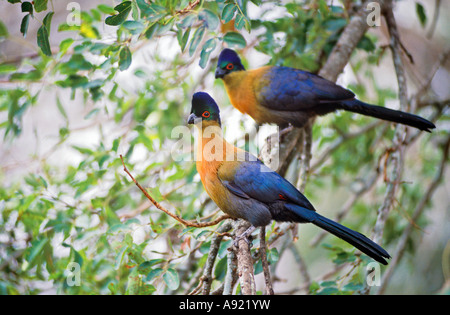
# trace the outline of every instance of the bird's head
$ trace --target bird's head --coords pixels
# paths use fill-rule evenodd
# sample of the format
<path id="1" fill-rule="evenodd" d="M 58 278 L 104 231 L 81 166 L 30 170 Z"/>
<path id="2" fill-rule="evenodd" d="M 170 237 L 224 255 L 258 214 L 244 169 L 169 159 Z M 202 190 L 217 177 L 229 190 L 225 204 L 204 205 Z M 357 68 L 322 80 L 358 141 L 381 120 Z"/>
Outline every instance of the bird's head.
<path id="1" fill-rule="evenodd" d="M 193 95 L 192 102 L 191 113 L 188 119 L 188 124 L 196 124 L 201 122 L 206 125 L 212 124 L 216 124 L 221 125 L 220 116 L 220 111 L 218 106 L 212 97 L 208 93 L 202 92 L 198 92 Z"/>
<path id="2" fill-rule="evenodd" d="M 226 48 L 220 53 L 215 73 L 215 78 L 223 78 L 227 75 L 232 72 L 238 71 L 245 70 L 237 53 L 233 50 Z"/>

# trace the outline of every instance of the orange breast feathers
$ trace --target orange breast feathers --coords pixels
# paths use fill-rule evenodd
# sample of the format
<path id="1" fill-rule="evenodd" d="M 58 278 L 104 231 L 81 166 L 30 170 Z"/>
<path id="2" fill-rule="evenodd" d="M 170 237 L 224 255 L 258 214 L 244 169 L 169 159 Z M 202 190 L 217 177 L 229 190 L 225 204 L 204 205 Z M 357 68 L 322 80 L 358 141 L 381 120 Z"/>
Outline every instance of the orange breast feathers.
<path id="1" fill-rule="evenodd" d="M 218 176 L 218 169 L 225 163 L 236 160 L 236 155 L 240 150 L 224 140 L 222 135 L 222 131 L 219 125 L 214 122 L 205 122 L 204 120 L 201 130 L 199 127 L 199 136 L 197 148 L 197 159 L 196 166 L 204 187 L 210 197 L 222 210 L 226 211 L 227 207 L 227 195 L 228 193 Z"/>
<path id="2" fill-rule="evenodd" d="M 256 95 L 262 87 L 268 84 L 270 82 L 264 82 L 263 78 L 265 73 L 270 70 L 273 66 L 266 66 L 254 70 L 240 71 L 232 72 L 224 77 L 225 88 L 232 104 L 232 105 L 242 113 L 247 114 L 256 119 L 261 114 L 259 109 L 260 107 L 257 100 Z"/>
<path id="3" fill-rule="evenodd" d="M 232 160 L 237 148 L 224 140 L 222 135 L 222 131 L 220 127 L 217 123 L 203 121 L 201 131 L 199 127 L 199 136 L 197 148 L 197 163 L 196 161 L 197 170 L 200 175 L 202 181 L 205 185 L 205 188 L 208 190 L 206 182 L 214 182 L 217 177 L 217 170 L 224 162 Z"/>

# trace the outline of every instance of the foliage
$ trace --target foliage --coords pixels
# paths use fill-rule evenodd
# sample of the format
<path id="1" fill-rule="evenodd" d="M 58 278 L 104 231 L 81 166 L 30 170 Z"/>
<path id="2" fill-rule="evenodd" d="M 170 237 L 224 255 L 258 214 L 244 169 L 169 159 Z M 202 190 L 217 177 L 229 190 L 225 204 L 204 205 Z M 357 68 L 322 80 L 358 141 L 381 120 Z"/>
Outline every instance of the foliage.
<path id="1" fill-rule="evenodd" d="M 221 83 L 213 87 L 211 74 L 216 56 L 223 46 L 241 50 L 253 48 L 270 57 L 270 63 L 301 68 L 316 72 L 323 65 L 348 21 L 351 12 L 337 4 L 329 5 L 323 0 L 286 3 L 255 1 L 199 1 L 145 0 L 117 1 L 116 7 L 100 4 L 88 10 L 68 12 L 71 16 L 79 14 L 79 26 L 69 20 L 58 25 L 53 24 L 53 1 L 8 1 L 7 7 L 21 6 L 20 34 L 30 37 L 30 20 L 35 19 L 41 23 L 36 34 L 38 48 L 34 57 L 0 64 L 0 75 L 9 82 L 0 89 L 1 128 L 5 145 L 14 146 L 27 128 L 24 117 L 33 109 L 50 110 L 42 104 L 50 91 L 54 97 L 53 114 L 64 121 L 64 125 L 54 126 L 55 144 L 48 152 L 31 154 L 23 175 L 9 177 L 8 167 L 2 167 L 0 193 L 0 233 L 1 239 L 0 292 L 7 294 L 36 294 L 45 291 L 68 294 L 145 294 L 190 292 L 197 284 L 207 258 L 216 227 L 187 228 L 153 207 L 124 173 L 118 154 L 123 154 L 128 167 L 154 198 L 178 215 L 190 220 L 218 214 L 205 193 L 197 175 L 191 152 L 176 152 L 180 160 L 171 159 L 178 140 L 172 133 L 175 126 L 183 126 L 193 90 L 208 87 L 223 91 Z M 352 193 L 354 183 L 379 174 L 380 163 L 392 141 L 393 129 L 379 125 L 367 132 L 348 140 L 327 156 L 326 162 L 317 166 L 308 183 L 306 194 L 315 204 L 322 200 L 321 191 L 328 186 L 335 190 L 348 186 L 347 194 Z M 309 292 L 313 294 L 352 294 L 363 288 L 366 258 L 357 256 L 352 249 L 338 240 L 329 238 L 308 263 L 331 257 L 335 266 L 353 265 L 353 273 L 336 272 L 329 281 L 312 281 Z M 417 200 L 418 192 L 417 182 L 429 181 L 440 158 L 436 154 L 436 142 L 429 141 L 431 136 L 423 135 L 414 165 L 408 165 L 414 175 L 414 185 L 402 184 L 399 199 L 406 213 L 393 213 L 386 230 L 384 245 L 393 246 Z M 378 88 L 371 72 L 378 61 L 385 57 L 374 35 L 368 34 L 361 41 L 352 62 L 355 72 L 365 72 L 372 86 L 357 81 L 351 88 L 360 95 L 367 89 L 375 89 L 378 99 L 370 100 L 384 106 L 385 101 L 397 97 L 395 90 Z M 343 135 L 362 128 L 373 120 L 346 114 L 329 115 L 314 126 L 314 148 L 318 155 Z M 347 221 L 356 229 L 370 233 L 385 189 L 384 183 L 380 180 L 372 192 L 373 198 L 359 201 L 354 208 L 355 216 Z M 90 123 L 98 141 L 80 142 L 70 106 L 78 99 L 84 103 L 84 121 Z M 219 286 L 227 272 L 227 249 L 232 242 L 226 237 L 221 244 L 215 266 L 213 287 Z M 80 267 L 81 285 L 69 285 L 67 280 L 73 276 L 68 266 L 75 261 Z M 274 244 L 268 251 L 268 261 L 275 267 L 283 254 Z M 0 20 L 0 40 L 7 40 L 13 31 Z M 74 157 L 65 163 L 54 163 L 51 156 L 62 156 L 59 151 Z M 283 11 L 279 17 L 270 20 L 264 17 L 275 9 Z M 269 238 L 277 233 L 277 225 L 272 225 L 267 232 Z M 286 176 L 295 180 L 295 162 Z M 52 40 L 56 33 L 64 38 L 55 46 Z M 261 261 L 255 261 L 255 273 L 262 272 Z M 255 18 L 249 11 L 259 6 L 260 14 Z M 423 10 L 418 7 L 420 22 L 425 23 Z M 171 53 L 166 52 L 158 45 L 170 45 Z M 105 36 L 105 28 L 112 32 L 112 39 Z M 225 97 L 220 104 L 228 104 Z"/>

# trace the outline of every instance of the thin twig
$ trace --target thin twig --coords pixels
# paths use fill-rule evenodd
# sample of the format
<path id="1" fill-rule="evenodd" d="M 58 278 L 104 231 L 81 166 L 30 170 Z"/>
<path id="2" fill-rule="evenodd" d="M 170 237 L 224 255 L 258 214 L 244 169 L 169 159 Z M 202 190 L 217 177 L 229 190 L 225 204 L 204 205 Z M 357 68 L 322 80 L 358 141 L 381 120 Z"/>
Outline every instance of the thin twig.
<path id="1" fill-rule="evenodd" d="M 398 125 L 396 127 L 393 142 L 393 146 L 386 161 L 385 170 L 386 173 L 388 164 L 392 165 L 392 170 L 387 176 L 386 193 L 382 204 L 379 209 L 374 229 L 373 240 L 377 243 L 381 243 L 385 226 L 389 213 L 393 206 L 395 198 L 401 179 L 403 169 L 404 149 L 405 145 L 404 140 L 407 134 L 407 127 Z M 408 102 L 406 82 L 406 78 L 402 61 L 399 34 L 393 12 L 393 5 L 392 0 L 386 0 L 383 9 L 384 16 L 387 23 L 390 36 L 390 46 L 392 53 L 393 61 L 398 83 L 400 106 L 400 110 L 407 111 L 408 106 Z M 367 283 L 365 287 L 361 292 L 364 294 L 369 294 L 371 288 Z"/>
<path id="2" fill-rule="evenodd" d="M 203 286 L 202 295 L 210 295 L 211 286 L 213 278 L 212 277 L 212 273 L 214 265 L 220 246 L 222 240 L 225 232 L 228 232 L 232 228 L 231 221 L 228 221 L 220 227 L 217 232 L 212 239 L 211 242 L 210 248 L 205 266 L 203 274 L 201 278 L 203 282 Z"/>
<path id="3" fill-rule="evenodd" d="M 236 255 L 237 255 L 239 280 L 241 287 L 241 293 L 244 295 L 256 295 L 256 289 L 254 276 L 253 261 L 251 254 L 249 245 L 245 238 L 241 238 L 238 242 L 238 247 Z M 250 227 L 250 223 L 246 221 L 242 220 L 237 220 L 235 226 L 236 235 L 241 235 Z"/>
<path id="4" fill-rule="evenodd" d="M 185 8 L 180 10 L 175 13 L 181 15 L 191 12 L 201 1 L 202 0 L 194 0 L 196 1 L 189 2 L 189 3 Z"/>
<path id="5" fill-rule="evenodd" d="M 447 138 L 445 143 L 442 147 L 442 158 L 437 172 L 433 180 L 428 187 L 426 192 L 418 203 L 414 211 L 409 224 L 404 230 L 400 238 L 397 243 L 397 247 L 392 259 L 387 270 L 384 273 L 381 283 L 381 285 L 378 289 L 377 294 L 383 294 L 392 275 L 395 268 L 403 256 L 411 233 L 415 227 L 415 224 L 422 214 L 426 206 L 442 179 L 446 167 L 448 163 L 450 143 L 450 136 Z"/>
<path id="6" fill-rule="evenodd" d="M 221 216 L 215 220 L 209 222 L 205 222 L 201 223 L 196 221 L 187 221 L 172 213 L 159 204 L 156 200 L 152 198 L 149 194 L 137 181 L 131 174 L 126 167 L 122 155 L 119 156 L 121 160 L 125 171 L 130 177 L 136 185 L 144 194 L 151 202 L 155 207 L 164 212 L 179 222 L 186 226 L 191 227 L 206 227 L 215 225 L 224 220 L 230 218 L 230 216 L 226 215 Z"/>
<path id="7" fill-rule="evenodd" d="M 435 5 L 434 12 L 431 24 L 426 36 L 429 40 L 433 35 L 436 28 L 437 23 L 439 16 L 440 7 L 441 3 L 441 0 L 436 0 L 435 3 L 436 3 Z"/>
<path id="8" fill-rule="evenodd" d="M 260 227 L 260 254 L 263 270 L 265 282 L 266 292 L 267 295 L 272 295 L 274 294 L 268 262 L 266 252 L 265 230 L 265 226 Z"/>
<path id="9" fill-rule="evenodd" d="M 232 248 L 228 253 L 227 258 L 227 273 L 224 280 L 222 294 L 225 295 L 231 295 L 233 289 L 238 279 L 237 269 L 238 271 L 236 253 Z M 215 293 L 214 291 L 213 294 Z"/>

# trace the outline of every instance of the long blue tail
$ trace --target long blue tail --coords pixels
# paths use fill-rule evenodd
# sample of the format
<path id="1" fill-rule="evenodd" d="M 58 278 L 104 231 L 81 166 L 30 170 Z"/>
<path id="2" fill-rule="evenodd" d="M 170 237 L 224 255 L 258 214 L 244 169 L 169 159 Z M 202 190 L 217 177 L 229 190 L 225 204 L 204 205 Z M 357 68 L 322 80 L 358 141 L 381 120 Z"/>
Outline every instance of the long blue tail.
<path id="1" fill-rule="evenodd" d="M 434 129 L 435 125 L 431 122 L 419 116 L 401 111 L 395 110 L 380 106 L 372 105 L 363 102 L 356 99 L 352 100 L 340 102 L 340 108 L 353 112 L 385 120 L 403 124 L 408 125 L 431 133 L 430 129 Z"/>
<path id="2" fill-rule="evenodd" d="M 299 218 L 298 222 L 309 222 L 327 231 L 349 243 L 361 251 L 382 264 L 387 265 L 385 258 L 390 258 L 390 255 L 380 246 L 360 233 L 352 230 L 334 221 L 320 215 L 316 212 L 293 204 L 285 204 L 286 208 L 296 214 Z"/>

